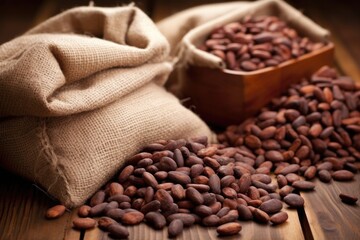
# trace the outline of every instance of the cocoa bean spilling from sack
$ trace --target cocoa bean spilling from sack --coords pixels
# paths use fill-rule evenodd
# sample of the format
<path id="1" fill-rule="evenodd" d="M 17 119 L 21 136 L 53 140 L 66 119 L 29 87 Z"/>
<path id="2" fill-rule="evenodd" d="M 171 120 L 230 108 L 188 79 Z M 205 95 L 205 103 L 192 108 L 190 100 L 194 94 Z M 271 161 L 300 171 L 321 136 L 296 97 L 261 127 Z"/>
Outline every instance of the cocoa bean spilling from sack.
<path id="1" fill-rule="evenodd" d="M 256 17 L 246 16 L 241 21 L 229 23 L 213 30 L 206 40 L 204 44 L 199 47 L 199 49 L 206 51 L 222 59 L 226 64 L 226 69 L 245 71 L 252 71 L 272 66 L 275 66 L 283 62 L 303 55 L 321 48 L 327 44 L 322 42 L 314 43 L 306 37 L 299 36 L 296 30 L 288 26 L 287 23 L 274 16 L 260 16 Z"/>
<path id="2" fill-rule="evenodd" d="M 250 152 L 235 147 L 226 147 L 222 144 L 208 144 L 207 137 L 200 137 L 187 140 L 161 140 L 144 147 L 143 151 L 128 159 L 129 164 L 121 170 L 115 181 L 108 183 L 104 188 L 95 193 L 86 205 L 81 206 L 78 211 L 79 218 L 74 220 L 74 227 L 78 229 L 87 229 L 95 226 L 94 222 L 88 219 L 99 217 L 98 226 L 112 236 L 127 237 L 129 233 L 125 225 L 136 225 L 144 221 L 155 229 L 163 229 L 167 224 L 169 236 L 173 237 L 181 233 L 184 228 L 197 224 L 210 227 L 217 227 L 218 235 L 234 235 L 241 231 L 242 227 L 238 220 L 255 220 L 264 223 L 272 221 L 274 225 L 284 223 L 287 219 L 287 214 L 274 215 L 282 212 L 282 204 L 280 195 L 274 191 L 278 187 L 271 182 L 270 172 L 260 170 L 271 167 L 264 164 L 258 168 L 254 168 L 256 157 Z M 275 216 L 271 221 L 270 215 Z"/>

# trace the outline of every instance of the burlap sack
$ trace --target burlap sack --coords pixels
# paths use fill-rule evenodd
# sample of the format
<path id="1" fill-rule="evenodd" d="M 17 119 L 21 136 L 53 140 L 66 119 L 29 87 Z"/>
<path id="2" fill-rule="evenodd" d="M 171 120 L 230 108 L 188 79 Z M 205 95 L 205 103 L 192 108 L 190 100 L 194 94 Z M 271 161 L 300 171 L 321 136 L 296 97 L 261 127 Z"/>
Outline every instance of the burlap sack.
<path id="1" fill-rule="evenodd" d="M 168 43 L 149 18 L 135 6 L 111 8 L 83 7 L 72 9 L 54 17 L 34 28 L 22 36 L 0 46 L 0 166 L 8 170 L 30 179 L 45 189 L 54 197 L 69 207 L 81 204 L 102 185 L 114 175 L 126 158 L 140 150 L 142 146 L 158 139 L 176 139 L 199 135 L 212 136 L 209 128 L 195 115 L 180 105 L 179 101 L 161 87 L 173 67 L 166 61 L 169 51 Z"/>
<path id="2" fill-rule="evenodd" d="M 177 95 L 181 97 L 182 82 L 186 80 L 183 74 L 185 69 L 189 64 L 199 66 L 214 68 L 225 68 L 225 64 L 219 57 L 198 49 L 197 46 L 201 45 L 212 30 L 228 23 L 241 20 L 244 16 L 249 15 L 257 16 L 266 15 L 274 15 L 286 21 L 289 25 L 298 30 L 300 34 L 306 36 L 315 41 L 327 41 L 330 33 L 305 16 L 300 12 L 281 0 L 261 0 L 256 2 L 233 2 L 229 3 L 205 5 L 179 13 L 157 23 L 159 29 L 171 44 L 172 50 L 172 54 L 178 58 L 175 71 L 177 73 L 169 86 Z M 177 34 L 169 30 L 171 25 L 172 27 L 180 22 L 184 22 L 180 26 L 180 30 Z"/>
<path id="3" fill-rule="evenodd" d="M 156 23 L 157 26 L 160 31 L 167 39 L 169 43 L 171 48 L 170 55 L 176 57 L 183 38 L 188 32 L 197 27 L 207 22 L 229 13 L 235 10 L 241 9 L 245 9 L 250 6 L 251 6 L 251 2 L 244 2 L 229 2 L 210 4 L 203 5 L 191 8 L 180 12 L 164 19 Z M 176 26 L 176 31 L 174 31 L 174 26 Z"/>

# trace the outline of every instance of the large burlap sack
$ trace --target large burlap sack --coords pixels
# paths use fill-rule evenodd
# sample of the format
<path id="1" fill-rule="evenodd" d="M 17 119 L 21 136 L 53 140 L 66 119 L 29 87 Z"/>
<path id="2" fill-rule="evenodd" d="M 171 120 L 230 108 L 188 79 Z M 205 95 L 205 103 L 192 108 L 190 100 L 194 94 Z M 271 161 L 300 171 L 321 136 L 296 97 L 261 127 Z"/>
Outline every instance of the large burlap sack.
<path id="1" fill-rule="evenodd" d="M 255 2 L 235 2 L 205 5 L 184 11 L 163 20 L 157 23 L 159 29 L 171 44 L 172 50 L 172 55 L 178 59 L 175 68 L 176 75 L 174 75 L 172 81 L 169 85 L 173 92 L 182 97 L 182 91 L 183 81 L 187 81 L 184 72 L 188 65 L 192 65 L 213 68 L 225 68 L 225 64 L 219 57 L 201 50 L 196 47 L 201 45 L 213 29 L 231 22 L 238 21 L 247 15 L 257 16 L 266 15 L 274 15 L 285 21 L 302 35 L 306 36 L 315 41 L 328 41 L 329 32 L 321 27 L 305 16 L 300 12 L 281 0 L 262 0 Z M 175 26 L 176 24 L 180 25 L 180 30 L 176 33 L 169 30 L 171 26 Z"/>
<path id="2" fill-rule="evenodd" d="M 210 130 L 196 115 L 184 108 L 174 96 L 166 92 L 162 86 L 173 67 L 166 61 L 169 51 L 168 43 L 149 18 L 135 6 L 111 8 L 83 7 L 72 9 L 52 18 L 19 37 L 0 46 L 0 166 L 8 170 L 30 179 L 45 189 L 54 197 L 69 207 L 81 204 L 102 185 L 113 176 L 126 159 L 137 152 L 146 144 L 159 139 L 175 139 L 201 135 L 211 136 Z"/>

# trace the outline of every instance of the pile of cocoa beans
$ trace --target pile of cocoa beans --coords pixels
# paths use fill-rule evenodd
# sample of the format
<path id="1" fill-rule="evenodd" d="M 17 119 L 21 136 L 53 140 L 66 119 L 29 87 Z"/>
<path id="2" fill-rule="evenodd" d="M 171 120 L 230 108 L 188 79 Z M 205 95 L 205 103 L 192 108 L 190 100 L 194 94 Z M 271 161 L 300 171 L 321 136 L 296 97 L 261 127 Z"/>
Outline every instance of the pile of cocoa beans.
<path id="1" fill-rule="evenodd" d="M 199 137 L 186 140 L 160 140 L 144 147 L 142 151 L 129 159 L 116 178 L 93 196 L 86 205 L 81 206 L 78 211 L 79 217 L 72 222 L 76 229 L 88 229 L 97 226 L 116 238 L 127 238 L 129 233 L 125 225 L 135 225 L 145 222 L 155 229 L 162 229 L 167 225 L 169 237 L 174 237 L 182 233 L 183 229 L 197 223 L 207 227 L 216 227 L 218 234 L 223 236 L 237 234 L 242 227 L 239 221 L 253 220 L 265 224 L 277 225 L 286 222 L 288 218 L 286 211 L 282 211 L 284 201 L 289 208 L 300 208 L 304 206 L 304 199 L 299 195 L 299 191 L 312 191 L 316 186 L 311 180 L 317 177 L 323 182 L 340 181 L 352 181 L 360 166 L 360 87 L 347 77 L 339 77 L 334 69 L 323 67 L 309 79 L 291 87 L 285 95 L 272 101 L 268 107 L 263 108 L 257 117 L 248 120 L 238 126 L 229 126 L 225 132 L 218 134 L 219 143 L 209 144 L 206 137 Z M 47 212 L 47 218 L 55 218 L 65 211 L 64 206 L 56 206 Z M 355 204 L 358 198 L 341 192 L 339 196 L 344 203 Z M 271 177 L 272 172 L 276 174 L 276 180 Z"/>
<path id="2" fill-rule="evenodd" d="M 225 147 L 221 144 L 208 144 L 206 136 L 187 140 L 161 140 L 146 146 L 143 151 L 128 159 L 128 165 L 123 168 L 116 180 L 106 185 L 104 189 L 97 192 L 90 200 L 88 204 L 80 207 L 78 214 L 81 218 L 74 219 L 74 228 L 85 229 L 95 227 L 96 223 L 95 217 L 100 217 L 97 224 L 102 229 L 109 232 L 111 236 L 121 238 L 128 237 L 128 230 L 122 225 L 135 225 L 144 221 L 155 229 L 161 229 L 168 225 L 168 232 L 170 238 L 182 233 L 184 227 L 188 227 L 194 224 L 199 224 L 209 227 L 217 227 L 218 235 L 230 235 L 237 234 L 242 227 L 238 220 L 253 220 L 263 223 L 281 224 L 287 220 L 288 216 L 286 212 L 280 211 L 283 207 L 282 198 L 292 208 L 302 207 L 305 201 L 298 194 L 276 192 L 277 186 L 273 184 L 270 175 L 270 164 L 267 173 L 259 172 L 255 166 L 256 156 L 250 151 L 232 147 Z"/>
<path id="3" fill-rule="evenodd" d="M 321 181 L 328 182 L 332 179 L 341 181 L 352 180 L 359 167 L 360 153 L 360 86 L 355 84 L 349 77 L 339 77 L 334 69 L 325 66 L 313 75 L 310 80 L 305 80 L 298 84 L 291 87 L 284 96 L 274 99 L 269 107 L 264 108 L 256 118 L 249 119 L 238 126 L 229 126 L 225 132 L 218 135 L 218 140 L 226 146 L 237 146 L 244 151 L 250 151 L 256 158 L 255 165 L 261 168 L 270 164 L 276 167 L 274 173 L 279 174 L 278 179 L 283 175 L 298 173 L 311 181 L 317 174 Z M 291 179 L 287 178 L 287 182 L 292 183 L 299 178 L 292 175 Z M 265 167 L 262 173 L 267 173 Z"/>
<path id="4" fill-rule="evenodd" d="M 247 16 L 238 22 L 233 22 L 221 27 L 214 29 L 207 38 L 203 45 L 199 46 L 199 49 L 206 51 L 222 59 L 226 64 L 227 69 L 242 71 L 253 71 L 272 66 L 276 66 L 281 63 L 290 59 L 297 58 L 305 54 L 321 48 L 327 44 L 322 42 L 314 43 L 306 37 L 300 37 L 295 29 L 290 28 L 287 23 L 274 16 L 261 16 L 255 17 Z"/>

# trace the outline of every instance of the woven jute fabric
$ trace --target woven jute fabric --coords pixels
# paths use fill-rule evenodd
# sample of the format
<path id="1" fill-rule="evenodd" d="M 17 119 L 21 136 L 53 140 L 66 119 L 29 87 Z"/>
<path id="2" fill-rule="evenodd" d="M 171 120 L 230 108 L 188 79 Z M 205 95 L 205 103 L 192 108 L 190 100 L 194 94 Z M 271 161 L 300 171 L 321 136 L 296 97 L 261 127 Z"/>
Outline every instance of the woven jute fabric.
<path id="1" fill-rule="evenodd" d="M 176 139 L 202 135 L 212 136 L 208 127 L 195 115 L 180 104 L 179 100 L 162 88 L 173 67 L 167 61 L 169 54 L 169 44 L 150 19 L 140 10 L 133 6 L 112 8 L 84 7 L 75 8 L 64 12 L 35 27 L 23 35 L 0 46 L 0 166 L 33 181 L 66 206 L 71 207 L 81 204 L 116 173 L 129 156 L 134 154 L 147 144 L 160 139 Z"/>
<path id="2" fill-rule="evenodd" d="M 203 43 L 212 30 L 228 23 L 238 21 L 247 15 L 255 16 L 270 15 L 276 16 L 285 21 L 302 35 L 306 36 L 315 41 L 327 41 L 329 36 L 329 32 L 318 25 L 282 0 L 261 0 L 254 2 L 234 2 L 204 5 L 189 9 L 167 18 L 157 23 L 159 29 L 169 41 L 171 46 L 171 55 L 178 60 L 175 68 L 176 74 L 173 74 L 171 81 L 168 85 L 179 97 L 181 97 L 183 82 L 187 81 L 184 73 L 188 65 L 192 65 L 213 68 L 225 68 L 224 62 L 218 57 L 197 48 Z M 179 31 L 172 31 L 171 26 L 179 25 Z"/>

